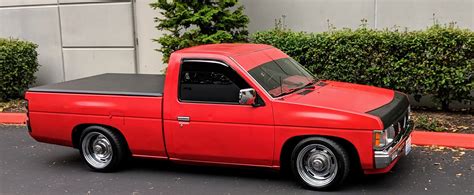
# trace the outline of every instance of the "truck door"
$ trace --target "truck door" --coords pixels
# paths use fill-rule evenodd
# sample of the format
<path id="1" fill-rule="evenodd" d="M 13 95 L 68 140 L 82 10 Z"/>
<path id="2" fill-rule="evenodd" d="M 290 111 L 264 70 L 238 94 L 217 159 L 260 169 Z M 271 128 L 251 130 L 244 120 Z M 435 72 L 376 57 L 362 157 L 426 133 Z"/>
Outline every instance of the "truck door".
<path id="1" fill-rule="evenodd" d="M 248 165 L 272 166 L 274 142 L 274 124 L 271 104 L 267 101 L 265 106 L 255 107 L 248 105 L 242 105 L 238 103 L 240 89 L 251 88 L 247 81 L 242 78 L 232 67 L 222 61 L 206 60 L 186 60 L 181 63 L 179 70 L 174 70 L 168 74 L 179 74 L 178 83 L 174 84 L 178 88 L 176 100 L 167 100 L 164 105 L 171 110 L 165 118 L 164 123 L 166 143 L 168 154 L 171 159 L 207 162 L 213 162 Z"/>

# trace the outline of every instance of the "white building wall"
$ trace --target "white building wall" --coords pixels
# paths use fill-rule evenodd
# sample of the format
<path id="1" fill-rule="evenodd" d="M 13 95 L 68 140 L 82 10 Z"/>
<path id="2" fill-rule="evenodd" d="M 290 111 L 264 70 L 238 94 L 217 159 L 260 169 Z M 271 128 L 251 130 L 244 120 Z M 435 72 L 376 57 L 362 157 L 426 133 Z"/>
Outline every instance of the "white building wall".
<path id="1" fill-rule="evenodd" d="M 29 40 L 39 44 L 39 61 L 41 65 L 38 75 L 37 84 L 53 83 L 107 72 L 132 73 L 147 73 L 154 74 L 161 73 L 165 66 L 161 61 L 162 57 L 160 53 L 154 50 L 160 46 L 151 40 L 164 34 L 155 29 L 154 17 L 158 15 L 159 11 L 151 9 L 148 4 L 155 0 L 0 0 L 0 37 L 11 37 Z M 360 25 L 362 19 L 366 19 L 369 27 L 377 28 L 406 27 L 410 30 L 423 29 L 433 24 L 433 18 L 442 23 L 456 22 L 458 26 L 474 30 L 474 0 L 239 0 L 245 7 L 245 13 L 250 17 L 249 32 L 266 30 L 274 27 L 275 19 L 282 19 L 288 28 L 298 31 L 319 32 L 328 30 L 329 23 L 338 28 L 346 27 L 356 28 Z"/>
<path id="2" fill-rule="evenodd" d="M 133 9 L 132 2 L 110 1 L 104 1 L 97 3 L 98 1 L 87 2 L 83 0 L 79 3 L 77 0 L 72 3 L 59 5 L 61 20 L 63 54 L 65 74 L 65 79 L 68 80 L 110 72 L 119 73 L 136 73 L 134 34 L 133 21 Z"/>
<path id="3" fill-rule="evenodd" d="M 37 84 L 46 84 L 79 78 L 107 72 L 126 73 L 137 73 L 133 11 L 133 3 L 129 0 L 23 0 L 0 0 L 0 37 L 10 37 L 28 40 L 39 44 L 39 61 L 41 65 L 38 75 Z"/>
<path id="4" fill-rule="evenodd" d="M 62 60 L 61 42 L 60 33 L 58 7 L 57 5 L 47 5 L 51 2 L 44 1 L 45 4 L 38 6 L 23 6 L 17 7 L 14 0 L 9 1 L 0 1 L 0 6 L 11 6 L 9 7 L 0 7 L 0 37 L 7 37 L 18 38 L 31 41 L 39 45 L 38 50 L 39 55 L 38 58 L 41 66 L 37 75 L 37 83 L 50 83 L 59 82 L 64 80 L 64 72 Z M 20 3 L 28 3 L 37 2 L 32 0 L 33 1 L 17 1 Z"/>
<path id="5" fill-rule="evenodd" d="M 374 21 L 374 0 L 240 0 L 245 7 L 245 13 L 250 17 L 249 32 L 261 31 L 275 27 L 275 19 L 281 19 L 285 26 L 293 30 L 299 31 L 316 32 L 320 32 L 328 30 L 328 23 L 337 27 L 342 27 L 357 28 L 361 23 L 361 19 L 366 19 L 369 25 L 373 27 Z"/>
<path id="6" fill-rule="evenodd" d="M 109 3 L 87 4 L 72 4 L 60 5 L 61 24 L 63 43 L 63 47 L 127 47 L 134 48 L 134 42 L 132 8 L 131 2 L 125 2 L 123 3 Z"/>
<path id="7" fill-rule="evenodd" d="M 444 24 L 455 21 L 459 27 L 465 28 L 474 29 L 474 0 L 239 0 L 245 7 L 245 12 L 250 18 L 249 31 L 253 32 L 265 30 L 274 27 L 275 19 L 282 19 L 287 27 L 297 31 L 320 32 L 328 30 L 328 23 L 338 28 L 348 27 L 351 28 L 357 28 L 361 23 L 361 19 L 366 19 L 369 27 L 382 29 L 397 26 L 403 29 L 406 27 L 410 30 L 415 30 L 424 29 L 433 24 L 433 18 L 437 20 L 440 24 Z"/>
<path id="8" fill-rule="evenodd" d="M 152 0 L 136 0 L 135 5 L 135 31 L 137 39 L 137 60 L 139 65 L 138 68 L 138 72 L 142 74 L 162 74 L 165 67 L 162 61 L 162 54 L 155 50 L 159 48 L 159 46 L 156 42 L 151 41 L 163 35 L 163 32 L 158 31 L 155 27 L 156 25 L 153 19 L 159 15 L 159 11 L 151 9 L 149 3 L 155 2 Z"/>
<path id="9" fill-rule="evenodd" d="M 377 16 L 378 20 L 377 25 L 378 28 L 390 28 L 395 25 L 408 28 L 410 30 L 424 29 L 428 26 L 434 24 L 435 21 L 441 24 L 447 24 L 451 22 L 456 22 L 457 25 L 463 28 L 468 28 L 474 31 L 474 0 L 377 0 Z"/>

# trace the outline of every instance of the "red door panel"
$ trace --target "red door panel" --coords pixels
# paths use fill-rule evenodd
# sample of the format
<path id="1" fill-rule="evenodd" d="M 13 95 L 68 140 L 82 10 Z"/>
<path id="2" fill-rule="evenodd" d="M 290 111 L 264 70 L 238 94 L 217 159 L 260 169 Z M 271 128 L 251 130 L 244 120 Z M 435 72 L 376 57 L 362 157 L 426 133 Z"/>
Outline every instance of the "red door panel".
<path id="1" fill-rule="evenodd" d="M 262 107 L 255 107 L 243 105 L 233 105 L 190 103 L 184 103 L 178 102 L 176 106 L 175 120 L 165 120 L 167 147 L 170 157 L 187 160 L 206 161 L 271 166 L 273 158 L 274 127 L 273 126 L 272 110 L 269 105 Z M 177 120 L 178 116 L 189 117 L 190 122 L 181 122 Z"/>
<path id="2" fill-rule="evenodd" d="M 249 105 L 227 104 L 210 103 L 202 102 L 184 102 L 178 101 L 178 78 L 181 59 L 188 59 L 194 56 L 185 56 L 175 55 L 167 72 L 167 85 L 165 86 L 164 111 L 164 133 L 168 155 L 173 160 L 206 161 L 206 162 L 238 164 L 265 166 L 271 166 L 273 161 L 274 139 L 274 126 L 272 106 L 266 97 L 262 97 L 266 104 L 265 106 L 257 107 L 253 107 Z M 213 59 L 224 62 L 235 70 L 240 76 L 245 74 L 242 69 L 238 67 L 228 58 L 224 58 L 221 56 L 210 56 L 205 59 Z M 189 117 L 189 122 L 178 121 L 178 117 Z M 256 89 L 255 85 L 249 82 L 249 79 L 244 77 L 250 86 Z M 257 89 L 257 94 L 262 95 L 262 92 Z"/>

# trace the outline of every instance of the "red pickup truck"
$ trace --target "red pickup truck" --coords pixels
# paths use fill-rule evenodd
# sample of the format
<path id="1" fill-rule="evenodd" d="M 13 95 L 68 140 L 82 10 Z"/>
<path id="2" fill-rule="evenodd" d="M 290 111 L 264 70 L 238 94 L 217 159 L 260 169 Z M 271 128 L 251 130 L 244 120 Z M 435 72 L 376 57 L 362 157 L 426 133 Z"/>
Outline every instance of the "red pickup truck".
<path id="1" fill-rule="evenodd" d="M 400 158 L 410 152 L 410 134 L 413 128 L 410 118 L 410 107 L 406 95 L 396 91 L 369 86 L 317 79 L 292 58 L 272 46 L 259 44 L 213 44 L 184 49 L 173 53 L 170 58 L 166 75 L 124 74 L 105 74 L 54 84 L 30 88 L 25 95 L 29 106 L 27 123 L 30 135 L 38 141 L 77 148 L 87 165 L 93 170 L 106 172 L 118 169 L 128 157 L 152 158 L 183 162 L 244 166 L 266 167 L 275 169 L 288 168 L 301 183 L 310 188 L 319 190 L 335 187 L 345 180 L 351 169 L 361 169 L 367 174 L 388 172 Z"/>

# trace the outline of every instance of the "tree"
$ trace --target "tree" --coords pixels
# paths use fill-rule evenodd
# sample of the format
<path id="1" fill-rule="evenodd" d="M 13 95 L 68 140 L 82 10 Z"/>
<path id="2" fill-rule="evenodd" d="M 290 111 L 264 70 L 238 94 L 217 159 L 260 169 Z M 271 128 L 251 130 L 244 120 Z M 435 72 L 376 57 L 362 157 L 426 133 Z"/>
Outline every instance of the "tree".
<path id="1" fill-rule="evenodd" d="M 159 9 L 161 16 L 155 18 L 155 22 L 159 24 L 155 27 L 159 30 L 170 32 L 159 38 L 153 40 L 161 44 L 161 48 L 157 50 L 163 53 L 163 62 L 167 63 L 170 55 L 173 51 L 192 46 L 204 44 L 238 42 L 246 42 L 248 34 L 247 27 L 249 19 L 243 12 L 243 6 L 237 6 L 238 0 L 159 0 L 150 4 L 153 9 Z"/>

